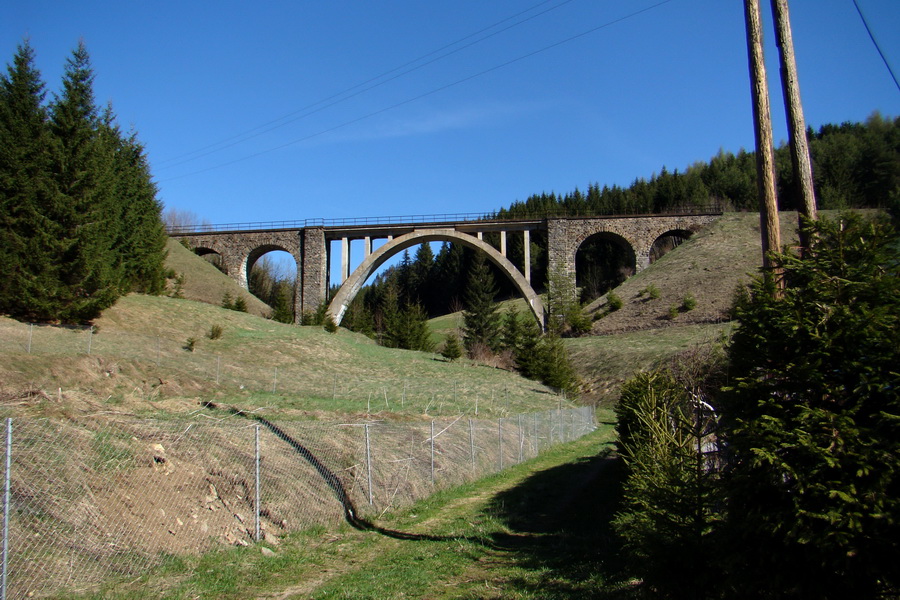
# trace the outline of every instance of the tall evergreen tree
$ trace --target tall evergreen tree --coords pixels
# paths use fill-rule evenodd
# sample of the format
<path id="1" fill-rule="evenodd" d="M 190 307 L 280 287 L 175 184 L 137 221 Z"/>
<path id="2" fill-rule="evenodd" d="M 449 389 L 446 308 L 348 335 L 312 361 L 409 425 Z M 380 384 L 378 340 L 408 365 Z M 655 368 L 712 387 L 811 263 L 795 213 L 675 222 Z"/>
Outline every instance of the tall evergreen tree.
<path id="1" fill-rule="evenodd" d="M 55 182 L 55 196 L 51 204 L 53 216 L 61 229 L 56 247 L 61 265 L 57 317 L 65 322 L 85 321 L 96 317 L 118 297 L 122 285 L 123 261 L 112 252 L 113 240 L 117 237 L 119 224 L 110 220 L 109 215 L 117 213 L 113 198 L 113 167 L 114 155 L 110 140 L 99 135 L 100 118 L 94 102 L 93 85 L 94 75 L 86 48 L 81 42 L 67 62 L 63 82 L 63 91 L 50 106 L 50 120 L 53 142 L 51 148 L 52 166 Z"/>
<path id="2" fill-rule="evenodd" d="M 429 243 L 419 245 L 412 263 L 409 283 L 411 290 L 410 297 L 421 303 L 429 316 L 436 316 L 441 312 L 437 306 L 434 285 L 435 258 Z"/>
<path id="3" fill-rule="evenodd" d="M 46 296 L 57 287 L 59 262 L 53 259 L 51 252 L 58 234 L 56 223 L 46 215 L 53 197 L 48 148 L 50 144 L 46 110 L 43 105 L 45 93 L 40 74 L 34 66 L 34 56 L 31 47 L 26 43 L 19 47 L 6 75 L 0 75 L 0 282 L 0 312 L 27 319 L 34 319 L 53 311 Z"/>
<path id="4" fill-rule="evenodd" d="M 123 136 L 114 122 L 111 109 L 107 108 L 101 129 L 114 152 L 113 168 L 115 181 L 114 196 L 110 203 L 112 213 L 107 219 L 118 217 L 119 227 L 115 228 L 116 236 L 113 240 L 114 254 L 121 259 L 123 267 L 121 293 L 136 291 L 154 294 L 161 293 L 165 286 L 164 263 L 166 252 L 165 247 L 167 238 L 162 220 L 162 207 L 156 197 L 156 186 L 150 174 L 149 163 L 143 146 L 134 132 Z"/>
<path id="5" fill-rule="evenodd" d="M 92 67 L 85 46 L 80 43 L 66 64 L 61 93 L 45 109 L 43 85 L 35 68 L 32 49 L 26 44 L 19 47 L 7 76 L 0 76 L 0 274 L 5 284 L 0 292 L 0 311 L 18 318 L 41 321 L 84 322 L 95 317 L 123 293 L 135 290 L 158 294 L 164 286 L 163 264 L 166 238 L 146 155 L 135 134 L 122 135 L 110 107 L 100 113 L 94 103 Z"/>
<path id="6" fill-rule="evenodd" d="M 464 320 L 464 345 L 470 353 L 481 347 L 495 351 L 499 348 L 500 326 L 500 320 L 497 314 L 497 307 L 494 301 L 496 290 L 493 276 L 486 262 L 484 252 L 477 252 L 469 271 L 468 281 L 465 292 L 466 309 L 463 314 Z"/>

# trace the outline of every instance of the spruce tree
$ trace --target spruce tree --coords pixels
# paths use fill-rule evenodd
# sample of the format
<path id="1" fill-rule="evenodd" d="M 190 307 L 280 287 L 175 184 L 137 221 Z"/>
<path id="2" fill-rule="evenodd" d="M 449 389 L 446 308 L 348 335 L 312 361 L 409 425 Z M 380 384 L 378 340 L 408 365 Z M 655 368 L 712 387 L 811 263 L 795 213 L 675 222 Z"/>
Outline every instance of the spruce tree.
<path id="1" fill-rule="evenodd" d="M 510 304 L 504 316 L 502 332 L 502 345 L 505 350 L 509 350 L 515 355 L 518 351 L 522 343 L 523 335 L 523 327 L 518 310 L 513 304 Z"/>
<path id="2" fill-rule="evenodd" d="M 45 93 L 40 74 L 34 66 L 34 56 L 31 47 L 26 43 L 19 46 L 12 65 L 8 66 L 6 75 L 0 74 L 0 282 L 0 311 L 18 318 L 32 320 L 45 319 L 55 308 L 49 298 L 57 286 L 59 263 L 52 254 L 59 231 L 57 225 L 47 212 L 53 198 L 48 149 L 50 144 L 47 113 L 43 105 Z"/>
<path id="3" fill-rule="evenodd" d="M 723 393 L 721 433 L 731 454 L 726 480 L 728 500 L 727 537 L 731 549 L 730 582 L 737 590 L 754 588 L 755 598 L 889 597 L 900 587 L 896 566 L 900 560 L 900 395 L 897 366 L 900 362 L 900 236 L 887 219 L 868 222 L 857 216 L 844 216 L 839 223 L 823 220 L 810 225 L 812 244 L 803 258 L 787 253 L 775 254 L 775 264 L 782 268 L 788 286 L 778 295 L 770 274 L 754 282 L 752 293 L 740 299 L 736 311 L 739 324 L 729 348 L 731 386 Z"/>
<path id="4" fill-rule="evenodd" d="M 443 348 L 441 352 L 442 356 L 452 362 L 458 359 L 462 356 L 462 348 L 458 336 L 454 333 L 447 334 Z"/>
<path id="5" fill-rule="evenodd" d="M 540 379 L 543 374 L 543 364 L 541 331 L 536 321 L 529 319 L 523 324 L 519 343 L 514 352 L 514 358 L 518 369 L 524 377 L 532 379 Z"/>
<path id="6" fill-rule="evenodd" d="M 95 318 L 120 295 L 131 291 L 162 293 L 165 283 L 163 266 L 166 238 L 145 151 L 134 134 L 123 135 L 109 106 L 101 113 L 94 104 L 92 69 L 87 51 L 81 43 L 66 63 L 61 93 L 45 109 L 43 85 L 33 63 L 33 53 L 27 44 L 20 46 L 7 75 L 0 77 L 0 262 L 0 277 L 6 284 L 0 292 L 0 311 L 18 318 L 39 321 L 85 322 Z"/>
<path id="7" fill-rule="evenodd" d="M 405 349 L 429 352 L 434 351 L 434 345 L 428 324 L 428 318 L 424 309 L 421 304 L 417 304 L 408 305 L 401 311 L 399 320 L 401 325 L 400 338 L 398 347 Z"/>
<path id="8" fill-rule="evenodd" d="M 494 301 L 496 290 L 493 276 L 486 262 L 484 253 L 477 252 L 470 268 L 465 294 L 466 309 L 463 314 L 464 320 L 464 345 L 470 354 L 480 348 L 485 348 L 495 351 L 499 348 L 500 326 L 500 321 L 497 314 L 497 307 Z"/>
<path id="9" fill-rule="evenodd" d="M 153 182 L 144 148 L 134 132 L 123 135 L 114 121 L 111 110 L 107 108 L 100 131 L 114 152 L 113 168 L 115 184 L 114 197 L 110 203 L 112 214 L 107 216 L 108 221 L 118 215 L 119 226 L 114 228 L 116 236 L 113 240 L 114 255 L 122 262 L 123 271 L 120 291 L 124 293 L 135 291 L 154 294 L 161 293 L 165 287 L 164 262 L 166 254 L 165 246 L 167 238 L 161 216 L 162 208 L 156 197 L 156 186 Z"/>
<path id="10" fill-rule="evenodd" d="M 108 216 L 117 214 L 114 198 L 113 154 L 110 139 L 100 137 L 98 112 L 94 103 L 93 84 L 94 75 L 84 44 L 80 44 L 66 63 L 62 92 L 50 106 L 50 121 L 53 140 L 51 151 L 55 188 L 49 211 L 59 227 L 60 236 L 55 245 L 56 258 L 62 266 L 59 275 L 56 317 L 65 322 L 86 321 L 96 317 L 118 297 L 122 286 L 123 261 L 111 251 L 120 224 L 111 221 Z"/>
<path id="11" fill-rule="evenodd" d="M 435 295 L 434 279 L 435 261 L 430 244 L 426 243 L 420 245 L 415 254 L 411 271 L 409 284 L 411 288 L 410 296 L 422 304 L 428 316 L 435 316 L 439 314 Z"/>

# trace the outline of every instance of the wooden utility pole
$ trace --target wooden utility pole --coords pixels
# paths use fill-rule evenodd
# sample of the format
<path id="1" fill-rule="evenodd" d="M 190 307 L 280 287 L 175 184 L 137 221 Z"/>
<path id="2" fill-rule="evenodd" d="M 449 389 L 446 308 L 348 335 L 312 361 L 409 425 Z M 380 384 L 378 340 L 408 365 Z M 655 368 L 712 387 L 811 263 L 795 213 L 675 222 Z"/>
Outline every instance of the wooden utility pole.
<path id="1" fill-rule="evenodd" d="M 789 129 L 789 140 L 795 188 L 800 198 L 800 238 L 801 252 L 805 252 L 809 245 L 808 235 L 803 228 L 803 217 L 809 220 L 817 220 L 817 211 L 805 123 L 801 102 L 787 0 L 771 0 L 780 57 L 780 71 L 786 112 Z"/>
<path id="2" fill-rule="evenodd" d="M 778 251 L 781 245 L 775 181 L 774 149 L 768 89 L 763 53 L 762 30 L 759 0 L 744 0 L 751 87 L 753 103 L 754 128 L 756 145 L 757 177 L 762 243 L 763 266 L 767 271 L 773 268 L 768 255 L 770 251 Z"/>

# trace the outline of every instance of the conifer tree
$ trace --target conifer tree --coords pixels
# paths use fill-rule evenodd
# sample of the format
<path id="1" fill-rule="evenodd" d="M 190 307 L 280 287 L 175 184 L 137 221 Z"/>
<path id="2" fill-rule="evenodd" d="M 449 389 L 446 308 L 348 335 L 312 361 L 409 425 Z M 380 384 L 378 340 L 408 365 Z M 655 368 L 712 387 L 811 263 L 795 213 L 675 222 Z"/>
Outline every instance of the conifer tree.
<path id="1" fill-rule="evenodd" d="M 111 109 L 107 108 L 101 129 L 106 135 L 115 155 L 113 166 L 115 180 L 114 197 L 111 202 L 113 214 L 106 218 L 114 218 L 117 213 L 120 226 L 116 228 L 117 237 L 113 241 L 113 251 L 123 262 L 123 268 L 121 292 L 138 291 L 153 294 L 161 293 L 165 287 L 164 261 L 166 254 L 165 246 L 167 238 L 162 220 L 162 207 L 156 197 L 156 186 L 153 182 L 144 148 L 133 131 L 124 136 L 114 121 Z"/>
<path id="2" fill-rule="evenodd" d="M 522 343 L 523 335 L 523 325 L 518 311 L 514 305 L 510 304 L 504 316 L 502 332 L 502 345 L 504 349 L 511 351 L 515 355 L 518 351 Z"/>
<path id="3" fill-rule="evenodd" d="M 425 243 L 420 245 L 415 254 L 411 269 L 409 285 L 411 289 L 410 296 L 422 304 L 429 317 L 439 314 L 435 299 L 434 280 L 435 259 L 430 244 Z"/>
<path id="4" fill-rule="evenodd" d="M 123 135 L 109 106 L 101 113 L 94 104 L 92 67 L 85 46 L 80 43 L 66 64 L 61 93 L 45 109 L 43 85 L 34 64 L 32 49 L 27 44 L 20 46 L 6 76 L 0 76 L 0 240 L 0 274 L 5 284 L 0 292 L 0 311 L 21 319 L 41 321 L 85 322 L 92 319 L 128 291 L 162 292 L 165 282 L 163 267 L 166 238 L 146 156 L 134 133 Z"/>
<path id="5" fill-rule="evenodd" d="M 398 348 L 428 352 L 434 351 L 434 343 L 431 338 L 427 315 L 421 304 L 416 303 L 406 306 L 399 316 L 400 327 Z"/>
<path id="6" fill-rule="evenodd" d="M 814 241 L 803 259 L 789 253 L 775 254 L 775 263 L 784 270 L 787 287 L 781 294 L 773 294 L 774 283 L 768 274 L 754 283 L 751 294 L 739 300 L 736 311 L 739 324 L 729 349 L 731 385 L 724 390 L 721 432 L 732 455 L 726 476 L 728 501 L 727 538 L 731 546 L 731 585 L 738 589 L 754 586 L 755 598 L 889 597 L 900 587 L 896 566 L 900 558 L 900 426 L 900 389 L 897 384 L 900 359 L 900 235 L 886 219 L 868 222 L 852 214 L 836 222 L 821 220 L 809 225 Z"/>
<path id="7" fill-rule="evenodd" d="M 514 351 L 514 358 L 518 369 L 524 377 L 532 379 L 541 379 L 543 372 L 541 345 L 541 331 L 536 321 L 529 319 L 523 325 L 519 344 Z"/>
<path id="8" fill-rule="evenodd" d="M 466 309 L 463 314 L 464 322 L 464 344 L 468 352 L 472 352 L 481 347 L 496 351 L 499 345 L 500 329 L 500 322 L 497 316 L 497 307 L 494 301 L 496 290 L 493 276 L 485 260 L 484 252 L 477 252 L 469 271 L 468 281 L 465 293 Z"/>
<path id="9" fill-rule="evenodd" d="M 462 348 L 458 336 L 454 333 L 446 335 L 444 347 L 441 352 L 442 356 L 452 362 L 458 359 L 462 356 Z"/>
<path id="10" fill-rule="evenodd" d="M 59 294 L 55 299 L 58 304 L 56 317 L 65 322 L 89 321 L 115 301 L 121 291 L 123 267 L 121 259 L 113 254 L 112 247 L 119 225 L 110 221 L 109 215 L 114 213 L 112 155 L 108 140 L 101 139 L 99 132 L 99 115 L 94 102 L 93 85 L 94 76 L 87 51 L 82 42 L 67 61 L 63 82 L 63 91 L 50 106 L 50 123 L 53 136 L 51 156 L 55 185 L 52 213 L 60 229 L 60 237 L 56 245 L 61 268 Z"/>
<path id="11" fill-rule="evenodd" d="M 31 47 L 26 43 L 19 46 L 12 65 L 8 66 L 6 75 L 0 75 L 0 282 L 0 312 L 24 319 L 38 319 L 54 310 L 48 299 L 57 287 L 59 262 L 53 259 L 52 251 L 58 234 L 57 224 L 46 214 L 53 198 L 48 149 L 50 143 L 46 110 L 43 105 L 45 93 L 40 74 L 34 66 L 34 56 Z"/>
<path id="12" fill-rule="evenodd" d="M 273 310 L 272 319 L 278 322 L 290 324 L 294 322 L 294 313 L 292 305 L 292 294 L 293 290 L 287 285 L 276 284 L 275 299 Z"/>

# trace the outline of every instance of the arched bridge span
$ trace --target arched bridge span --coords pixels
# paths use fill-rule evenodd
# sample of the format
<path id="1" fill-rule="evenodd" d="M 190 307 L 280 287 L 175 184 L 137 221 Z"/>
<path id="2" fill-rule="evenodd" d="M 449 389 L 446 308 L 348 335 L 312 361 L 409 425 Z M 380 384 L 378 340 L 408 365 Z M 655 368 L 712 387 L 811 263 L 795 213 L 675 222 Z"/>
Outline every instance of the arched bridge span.
<path id="1" fill-rule="evenodd" d="M 391 257 L 408 248 L 421 244 L 439 241 L 458 242 L 471 248 L 485 252 L 489 260 L 511 279 L 528 304 L 530 309 L 540 325 L 544 326 L 544 309 L 541 299 L 518 269 L 502 254 L 492 246 L 474 236 L 451 229 L 428 229 L 414 231 L 393 239 L 365 258 L 356 270 L 346 279 L 329 306 L 328 311 L 336 324 L 340 324 L 347 309 L 368 278 Z"/>

